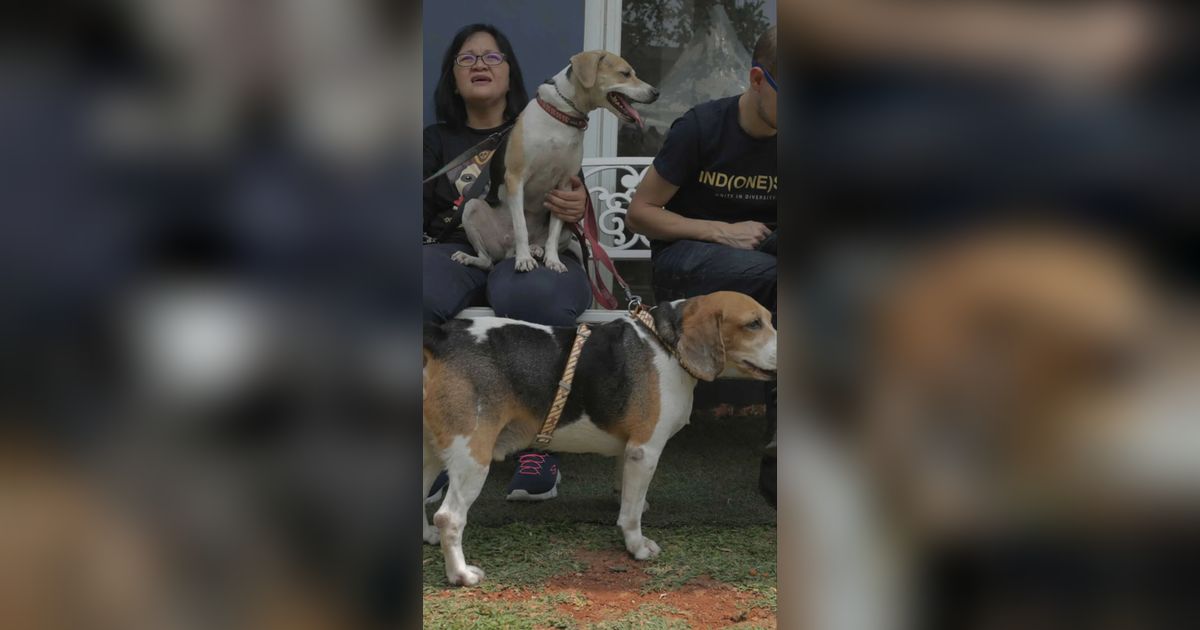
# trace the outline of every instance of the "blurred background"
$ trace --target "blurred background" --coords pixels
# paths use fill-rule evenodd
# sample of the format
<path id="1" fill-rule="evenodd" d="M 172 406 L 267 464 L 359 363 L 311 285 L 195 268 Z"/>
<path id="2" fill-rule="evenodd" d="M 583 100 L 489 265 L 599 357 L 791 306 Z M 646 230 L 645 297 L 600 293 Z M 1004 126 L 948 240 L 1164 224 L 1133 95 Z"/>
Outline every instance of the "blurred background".
<path id="1" fill-rule="evenodd" d="M 790 0 L 779 5 L 784 72 L 781 159 L 788 167 L 781 221 L 790 239 L 781 289 L 781 338 L 788 338 L 779 438 L 781 628 L 1184 628 L 1200 621 L 1197 603 L 1200 422 L 1195 391 L 1200 379 L 1194 254 L 1200 210 L 1197 28 L 1195 4 L 1120 0 L 932 2 L 897 0 Z"/>
<path id="2" fill-rule="evenodd" d="M 3 360 L 0 450 L 0 626 L 8 628 L 76 628 L 403 627 L 413 623 L 419 610 L 415 456 L 419 437 L 418 273 L 420 92 L 418 12 L 405 4 L 373 1 L 53 0 L 5 7 L 0 60 L 0 226 L 0 343 Z"/>
<path id="3" fill-rule="evenodd" d="M 416 521 L 411 515 L 418 428 L 416 141 L 421 123 L 420 44 L 415 7 L 384 1 L 49 0 L 5 8 L 0 59 L 0 375 L 0 626 L 7 628 L 405 627 L 419 614 Z M 777 7 L 783 45 L 785 208 L 784 379 L 779 442 L 779 626 L 790 628 L 1196 628 L 1200 348 L 1196 317 L 1200 67 L 1195 7 L 1189 2 L 1057 1 L 784 0 Z M 737 56 L 732 40 L 762 6 L 697 25 L 668 20 L 676 5 L 631 2 L 620 31 L 658 57 L 662 82 L 689 47 Z M 663 17 L 666 35 L 635 30 Z"/>

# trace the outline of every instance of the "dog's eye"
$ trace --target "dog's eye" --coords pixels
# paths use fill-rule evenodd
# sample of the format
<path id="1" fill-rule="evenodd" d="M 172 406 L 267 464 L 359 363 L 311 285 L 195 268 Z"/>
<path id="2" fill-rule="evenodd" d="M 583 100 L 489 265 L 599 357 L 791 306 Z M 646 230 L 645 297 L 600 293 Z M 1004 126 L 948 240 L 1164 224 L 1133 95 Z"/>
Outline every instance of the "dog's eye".
<path id="1" fill-rule="evenodd" d="M 623 70 L 620 74 L 626 78 L 630 78 L 632 76 L 632 72 L 628 70 Z"/>
<path id="2" fill-rule="evenodd" d="M 756 319 L 744 325 L 746 329 L 753 330 L 757 330 L 762 328 L 762 323 L 761 319 Z"/>

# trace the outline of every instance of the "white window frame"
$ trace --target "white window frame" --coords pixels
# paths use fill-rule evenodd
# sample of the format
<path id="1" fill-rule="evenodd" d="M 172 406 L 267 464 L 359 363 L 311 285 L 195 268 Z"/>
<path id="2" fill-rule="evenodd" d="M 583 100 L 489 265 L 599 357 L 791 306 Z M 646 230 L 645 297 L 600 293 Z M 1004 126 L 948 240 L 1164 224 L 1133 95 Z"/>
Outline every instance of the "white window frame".
<path id="1" fill-rule="evenodd" d="M 584 50 L 606 50 L 619 55 L 621 44 L 622 10 L 622 0 L 585 0 Z M 585 134 L 583 152 L 584 158 L 617 157 L 617 134 L 620 123 L 614 114 L 604 109 L 600 109 L 589 113 L 589 133 Z"/>

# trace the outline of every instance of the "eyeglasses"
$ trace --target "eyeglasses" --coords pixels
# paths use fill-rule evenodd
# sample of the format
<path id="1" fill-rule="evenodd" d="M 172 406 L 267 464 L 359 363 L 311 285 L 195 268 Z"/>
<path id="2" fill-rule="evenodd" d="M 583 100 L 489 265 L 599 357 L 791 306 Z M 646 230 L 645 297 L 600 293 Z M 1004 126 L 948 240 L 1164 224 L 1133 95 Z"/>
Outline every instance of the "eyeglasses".
<path id="1" fill-rule="evenodd" d="M 471 67 L 475 65 L 478 60 L 482 59 L 485 65 L 490 66 L 495 66 L 503 63 L 506 59 L 505 54 L 498 52 L 488 52 L 482 55 L 477 55 L 470 53 L 465 53 L 458 55 L 455 59 L 456 64 L 463 67 Z"/>
<path id="2" fill-rule="evenodd" d="M 776 82 L 770 73 L 765 67 L 755 61 L 751 66 L 758 68 L 763 72 L 764 76 L 767 81 L 776 92 L 778 92 L 778 88 Z"/>

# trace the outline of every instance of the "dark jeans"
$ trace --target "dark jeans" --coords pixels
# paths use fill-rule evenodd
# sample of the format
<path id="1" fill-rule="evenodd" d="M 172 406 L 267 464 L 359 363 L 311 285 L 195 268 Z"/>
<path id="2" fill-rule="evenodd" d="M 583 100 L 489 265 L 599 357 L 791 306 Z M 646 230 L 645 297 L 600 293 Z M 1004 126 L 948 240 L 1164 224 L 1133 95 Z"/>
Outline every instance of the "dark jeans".
<path id="1" fill-rule="evenodd" d="M 422 245 L 423 313 L 425 321 L 439 323 L 451 319 L 468 306 L 489 305 L 500 316 L 552 326 L 573 326 L 576 320 L 591 304 L 591 294 L 586 273 L 579 261 L 567 251 L 560 256 L 568 270 L 562 274 L 540 266 L 530 272 L 518 273 L 515 269 L 515 259 L 511 258 L 499 262 L 488 272 L 453 261 L 450 256 L 457 251 L 475 252 L 470 245 L 446 243 Z"/>
<path id="2" fill-rule="evenodd" d="M 775 314 L 776 310 L 777 258 L 774 254 L 755 250 L 743 250 L 708 242 L 682 240 L 675 242 L 656 252 L 653 257 L 653 287 L 656 300 L 663 301 L 692 297 L 722 290 L 731 290 L 750 295 Z"/>
<path id="3" fill-rule="evenodd" d="M 770 310 L 777 326 L 777 259 L 774 253 L 777 235 L 773 233 L 758 250 L 744 250 L 713 243 L 686 240 L 676 241 L 653 254 L 653 289 L 657 302 L 692 297 L 723 290 L 740 292 L 751 296 Z M 777 383 L 772 381 L 765 386 L 767 443 L 774 443 L 777 424 Z M 775 503 L 775 458 L 773 453 L 763 457 L 760 473 L 760 490 L 773 507 Z"/>

